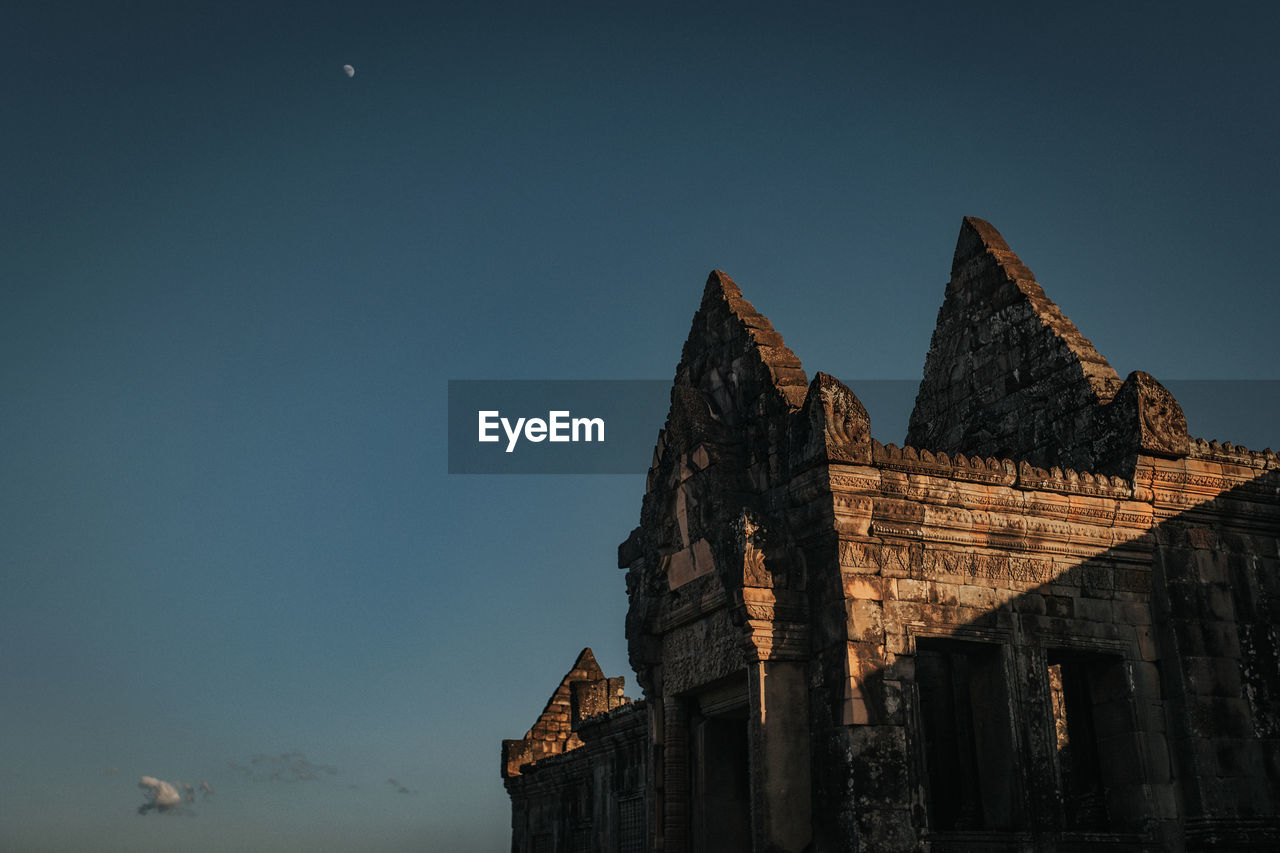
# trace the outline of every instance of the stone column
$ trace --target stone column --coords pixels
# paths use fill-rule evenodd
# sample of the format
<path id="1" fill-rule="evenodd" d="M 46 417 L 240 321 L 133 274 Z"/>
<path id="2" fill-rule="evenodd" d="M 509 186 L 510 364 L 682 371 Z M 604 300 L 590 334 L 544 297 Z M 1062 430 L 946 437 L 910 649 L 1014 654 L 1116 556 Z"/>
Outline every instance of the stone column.
<path id="1" fill-rule="evenodd" d="M 678 697 L 663 696 L 663 732 L 662 803 L 663 853 L 688 853 L 690 845 L 689 758 L 689 716 L 686 702 Z"/>
<path id="2" fill-rule="evenodd" d="M 807 681 L 804 662 L 795 661 L 756 661 L 748 665 L 750 714 L 749 731 L 751 762 L 752 820 L 753 849 L 761 853 L 800 853 L 812 840 L 810 749 Z"/>

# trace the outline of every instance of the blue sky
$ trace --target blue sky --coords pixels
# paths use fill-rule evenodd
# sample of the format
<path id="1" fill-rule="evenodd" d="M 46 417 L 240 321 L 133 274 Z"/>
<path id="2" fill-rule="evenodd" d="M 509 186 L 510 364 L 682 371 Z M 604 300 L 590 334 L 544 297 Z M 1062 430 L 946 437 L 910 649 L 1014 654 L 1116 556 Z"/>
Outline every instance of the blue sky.
<path id="1" fill-rule="evenodd" d="M 445 396 L 448 379 L 668 379 L 710 269 L 726 269 L 807 366 L 845 379 L 919 379 L 962 215 L 990 219 L 1119 374 L 1142 368 L 1163 380 L 1278 380 L 1275 281 L 1280 83 L 1275 14 L 1257 4 L 1024 5 L 696 4 L 43 3 L 8 4 L 3 29 L 0 368 L 0 513 L 0 848 L 32 850 L 505 850 L 509 809 L 498 775 L 499 739 L 522 736 L 581 647 L 590 644 L 609 675 L 626 674 L 624 585 L 615 550 L 639 518 L 642 476 L 451 476 L 446 473 Z M 140 775 L 214 785 L 187 817 L 137 813 Z M 338 772 L 290 782 L 247 777 L 230 766 L 296 750 Z M 1224 427 L 1188 408 L 1193 433 L 1259 446 L 1277 443 L 1266 423 Z M 907 412 L 870 412 L 880 440 L 901 442 Z"/>

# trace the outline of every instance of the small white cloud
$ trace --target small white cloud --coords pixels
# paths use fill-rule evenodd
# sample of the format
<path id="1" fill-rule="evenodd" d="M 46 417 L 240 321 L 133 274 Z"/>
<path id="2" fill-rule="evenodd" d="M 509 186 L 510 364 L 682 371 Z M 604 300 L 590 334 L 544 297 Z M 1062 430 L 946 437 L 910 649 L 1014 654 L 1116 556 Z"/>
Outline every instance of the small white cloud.
<path id="1" fill-rule="evenodd" d="M 139 808 L 139 813 L 144 814 L 148 811 L 154 809 L 163 812 L 170 811 L 181 804 L 182 798 L 175 786 L 165 781 L 149 776 L 143 776 L 137 785 L 148 792 L 149 801 Z"/>

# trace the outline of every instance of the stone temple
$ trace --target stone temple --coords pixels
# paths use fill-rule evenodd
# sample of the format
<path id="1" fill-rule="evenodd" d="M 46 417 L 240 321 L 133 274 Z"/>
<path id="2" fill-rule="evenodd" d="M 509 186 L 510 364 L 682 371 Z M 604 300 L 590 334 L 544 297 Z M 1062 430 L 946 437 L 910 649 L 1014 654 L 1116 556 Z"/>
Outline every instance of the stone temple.
<path id="1" fill-rule="evenodd" d="M 1055 305 L 990 223 L 965 218 L 904 447 L 879 444 L 855 392 L 824 372 L 809 378 L 782 338 L 724 273 L 712 272 L 677 368 L 666 425 L 659 433 L 638 526 L 618 549 L 630 600 L 625 635 L 643 699 L 632 702 L 584 649 L 524 739 L 503 742 L 502 775 L 511 798 L 514 853 L 609 851 L 824 853 L 840 851 L 1280 850 L 1280 457 L 1190 436 L 1179 403 L 1154 377 L 1137 371 L 1122 379 Z"/>

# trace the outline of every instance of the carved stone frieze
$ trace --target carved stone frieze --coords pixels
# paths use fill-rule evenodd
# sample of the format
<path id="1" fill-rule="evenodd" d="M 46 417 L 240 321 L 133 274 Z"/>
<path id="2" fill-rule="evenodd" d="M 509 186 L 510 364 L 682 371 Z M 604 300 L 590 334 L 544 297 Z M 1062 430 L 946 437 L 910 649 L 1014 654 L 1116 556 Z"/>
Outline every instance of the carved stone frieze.
<path id="1" fill-rule="evenodd" d="M 666 631 L 663 635 L 663 690 L 673 695 L 681 694 L 730 676 L 742 670 L 746 662 L 742 629 L 731 620 L 727 609 L 720 609 L 695 620 Z"/>

